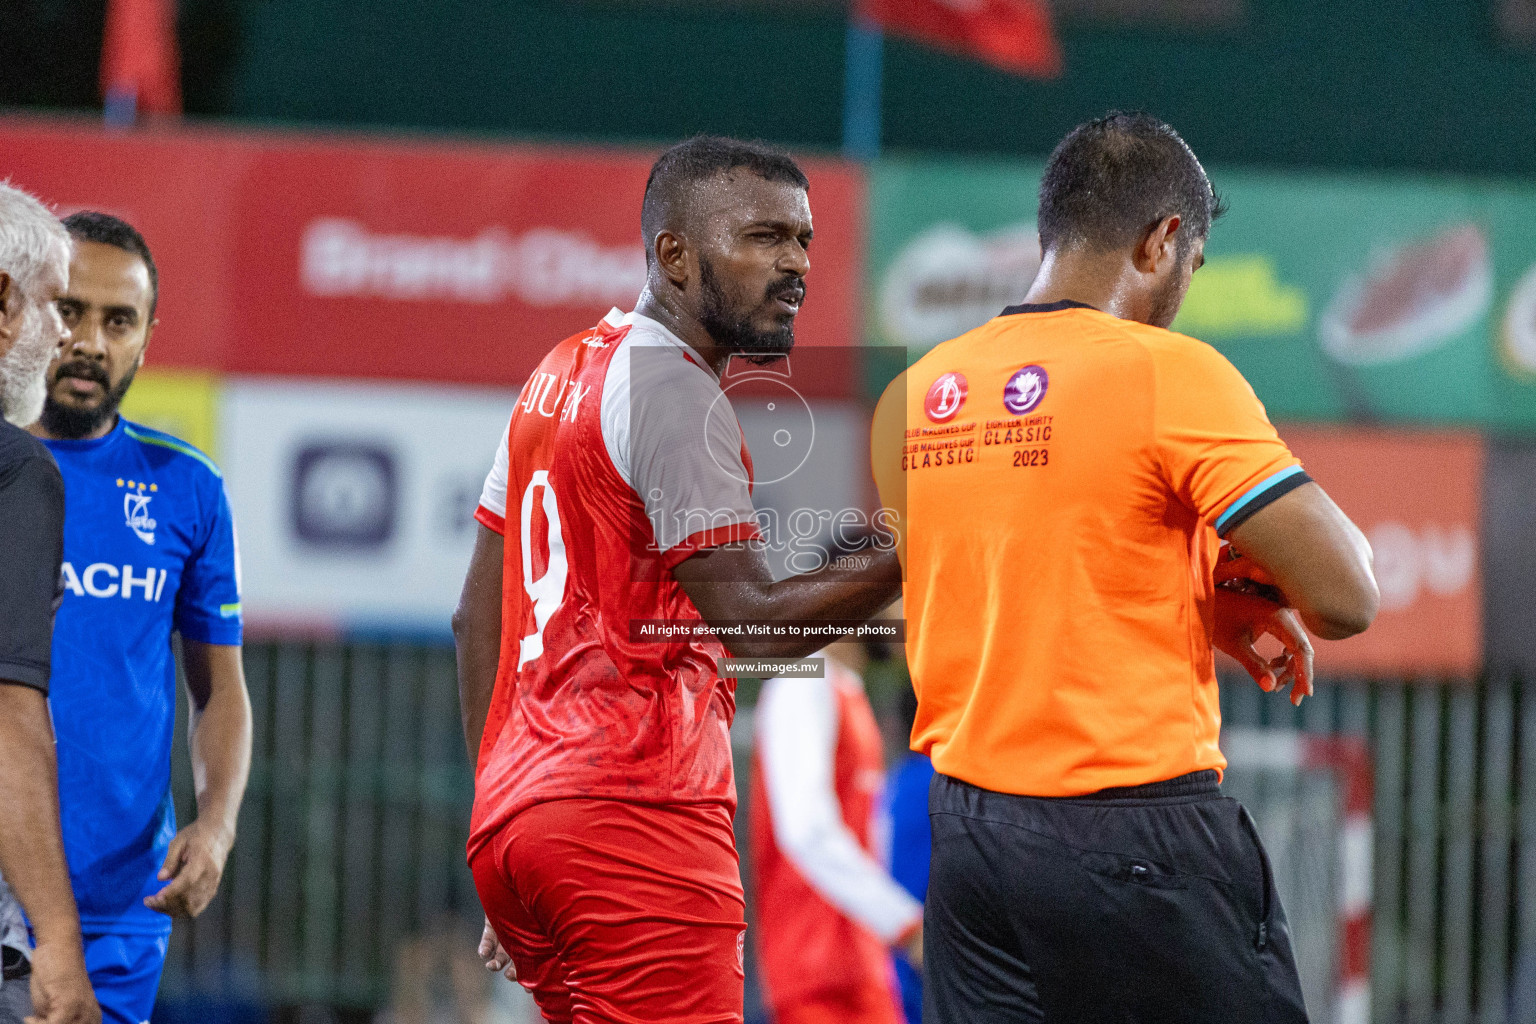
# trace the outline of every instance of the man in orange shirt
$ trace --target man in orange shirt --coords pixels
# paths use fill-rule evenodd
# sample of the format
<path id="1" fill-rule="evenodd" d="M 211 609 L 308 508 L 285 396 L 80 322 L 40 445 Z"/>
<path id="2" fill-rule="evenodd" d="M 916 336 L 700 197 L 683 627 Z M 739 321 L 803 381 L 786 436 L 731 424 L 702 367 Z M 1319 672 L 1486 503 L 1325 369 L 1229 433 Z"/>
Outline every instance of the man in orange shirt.
<path id="1" fill-rule="evenodd" d="M 1367 542 L 1285 448 L 1245 379 L 1212 347 L 1169 331 L 1220 205 L 1199 162 L 1173 129 L 1146 115 L 1113 114 L 1074 129 L 1051 156 L 1040 190 L 1041 270 L 1022 304 L 924 356 L 888 389 L 875 418 L 875 476 L 901 530 L 909 661 L 919 704 L 911 746 L 933 758 L 933 862 L 925 914 L 925 1022 L 1305 1022 L 1288 930 L 1252 820 L 1220 792 L 1219 709 L 1212 644 L 1236 656 L 1266 691 L 1289 685 L 1295 702 L 1311 691 L 1311 648 L 1298 619 L 1321 638 L 1343 638 L 1369 626 L 1378 601 Z M 1268 632 L 1287 646 L 1275 660 L 1258 655 L 1253 641 Z M 1242 553 L 1217 568 L 1220 538 Z"/>

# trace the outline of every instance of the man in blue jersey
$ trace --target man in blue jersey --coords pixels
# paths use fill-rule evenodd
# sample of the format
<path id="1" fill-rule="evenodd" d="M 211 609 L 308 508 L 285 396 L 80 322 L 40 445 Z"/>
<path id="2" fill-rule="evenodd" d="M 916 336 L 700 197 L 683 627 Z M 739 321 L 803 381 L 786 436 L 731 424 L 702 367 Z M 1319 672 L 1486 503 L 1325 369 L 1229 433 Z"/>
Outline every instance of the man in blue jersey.
<path id="1" fill-rule="evenodd" d="M 141 364 L 156 321 L 157 277 L 151 254 L 138 231 L 115 217 L 83 211 L 63 221 L 75 243 L 68 289 L 57 305 L 70 335 L 49 372 L 48 398 L 34 432 L 49 447 L 64 477 L 66 501 L 62 603 L 55 623 L 51 701 L 58 742 L 59 784 L 65 848 L 82 924 L 87 967 L 106 1022 L 139 1024 L 150 1017 L 174 916 L 196 916 L 214 896 L 233 838 L 250 762 L 251 716 L 240 658 L 242 633 L 235 533 L 221 475 L 206 455 L 170 435 L 128 422 L 116 410 Z M 190 746 L 198 812 L 194 821 L 178 830 L 169 788 L 176 702 L 172 633 L 179 633 L 191 706 Z"/>

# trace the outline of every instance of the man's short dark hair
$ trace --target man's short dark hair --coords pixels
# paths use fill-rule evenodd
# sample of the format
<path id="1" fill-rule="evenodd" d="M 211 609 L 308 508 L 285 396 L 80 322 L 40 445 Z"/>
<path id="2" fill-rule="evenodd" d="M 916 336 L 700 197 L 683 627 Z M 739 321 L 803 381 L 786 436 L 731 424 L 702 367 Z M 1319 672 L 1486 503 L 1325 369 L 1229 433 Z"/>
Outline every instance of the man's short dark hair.
<path id="1" fill-rule="evenodd" d="M 716 136 L 698 135 L 666 150 L 653 164 L 646 187 L 642 208 L 642 232 L 648 263 L 654 258 L 653 245 L 657 234 L 685 208 L 694 184 L 741 167 L 768 181 L 792 184 L 806 190 L 810 182 L 789 154 L 765 144 Z"/>
<path id="2" fill-rule="evenodd" d="M 1184 254 L 1194 239 L 1207 237 L 1213 220 L 1225 212 L 1225 204 L 1215 195 L 1205 172 L 1190 148 L 1173 128 L 1149 114 L 1116 112 L 1078 126 L 1062 140 L 1050 157 L 1040 186 L 1038 226 L 1042 250 L 1048 251 L 1059 245 L 1084 245 L 1102 251 L 1137 243 L 1146 231 L 1170 215 L 1180 215 L 1179 252 Z"/>
<path id="3" fill-rule="evenodd" d="M 123 250 L 140 258 L 146 266 L 151 289 L 149 316 L 153 320 L 158 300 L 158 278 L 157 269 L 149 248 L 141 234 L 130 224 L 109 214 L 93 211 L 79 211 L 63 219 L 62 223 L 74 239 L 109 245 Z"/>

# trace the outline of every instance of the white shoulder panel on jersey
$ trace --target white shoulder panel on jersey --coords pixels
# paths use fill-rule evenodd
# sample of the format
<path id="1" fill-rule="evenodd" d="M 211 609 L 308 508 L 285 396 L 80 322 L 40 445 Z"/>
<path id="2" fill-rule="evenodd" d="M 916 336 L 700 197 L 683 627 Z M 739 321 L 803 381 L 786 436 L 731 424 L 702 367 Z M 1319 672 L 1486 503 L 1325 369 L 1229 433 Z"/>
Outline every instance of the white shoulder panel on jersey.
<path id="1" fill-rule="evenodd" d="M 505 518 L 509 468 L 508 446 L 509 442 L 510 416 L 493 459 L 493 465 L 485 480 L 479 505 L 504 520 Z"/>
<path id="2" fill-rule="evenodd" d="M 599 412 L 605 447 L 619 476 L 641 497 L 661 549 L 668 550 L 702 531 L 755 520 L 747 472 L 741 456 L 742 434 L 736 417 L 714 374 L 660 323 L 633 312 L 625 320 L 631 326 L 611 360 L 604 383 Z"/>
<path id="3" fill-rule="evenodd" d="M 600 426 L 606 450 L 612 463 L 622 480 L 633 489 L 629 465 L 630 391 L 630 380 L 632 340 L 627 334 L 610 360 L 599 404 Z"/>

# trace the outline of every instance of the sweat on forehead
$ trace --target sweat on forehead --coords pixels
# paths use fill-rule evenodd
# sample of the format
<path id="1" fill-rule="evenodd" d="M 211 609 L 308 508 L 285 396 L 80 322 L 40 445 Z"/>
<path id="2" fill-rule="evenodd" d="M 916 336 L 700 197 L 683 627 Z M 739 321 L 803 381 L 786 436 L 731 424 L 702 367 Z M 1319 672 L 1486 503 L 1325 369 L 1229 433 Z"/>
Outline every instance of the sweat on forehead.
<path id="1" fill-rule="evenodd" d="M 666 227 L 686 233 L 689 237 L 702 238 L 707 233 L 730 232 L 750 224 L 797 225 L 790 233 L 799 233 L 809 229 L 808 220 L 808 193 L 793 184 L 767 181 L 749 172 L 736 170 L 717 175 L 698 184 L 675 209 Z"/>
<path id="2" fill-rule="evenodd" d="M 712 190 L 718 196 L 753 178 L 765 181 L 792 185 L 801 190 L 808 190 L 809 181 L 794 160 L 783 152 L 763 144 L 721 137 L 700 135 L 674 146 L 663 153 L 652 166 L 642 206 L 642 234 L 648 255 L 658 231 L 683 227 L 695 211 L 697 200 L 708 199 Z"/>

